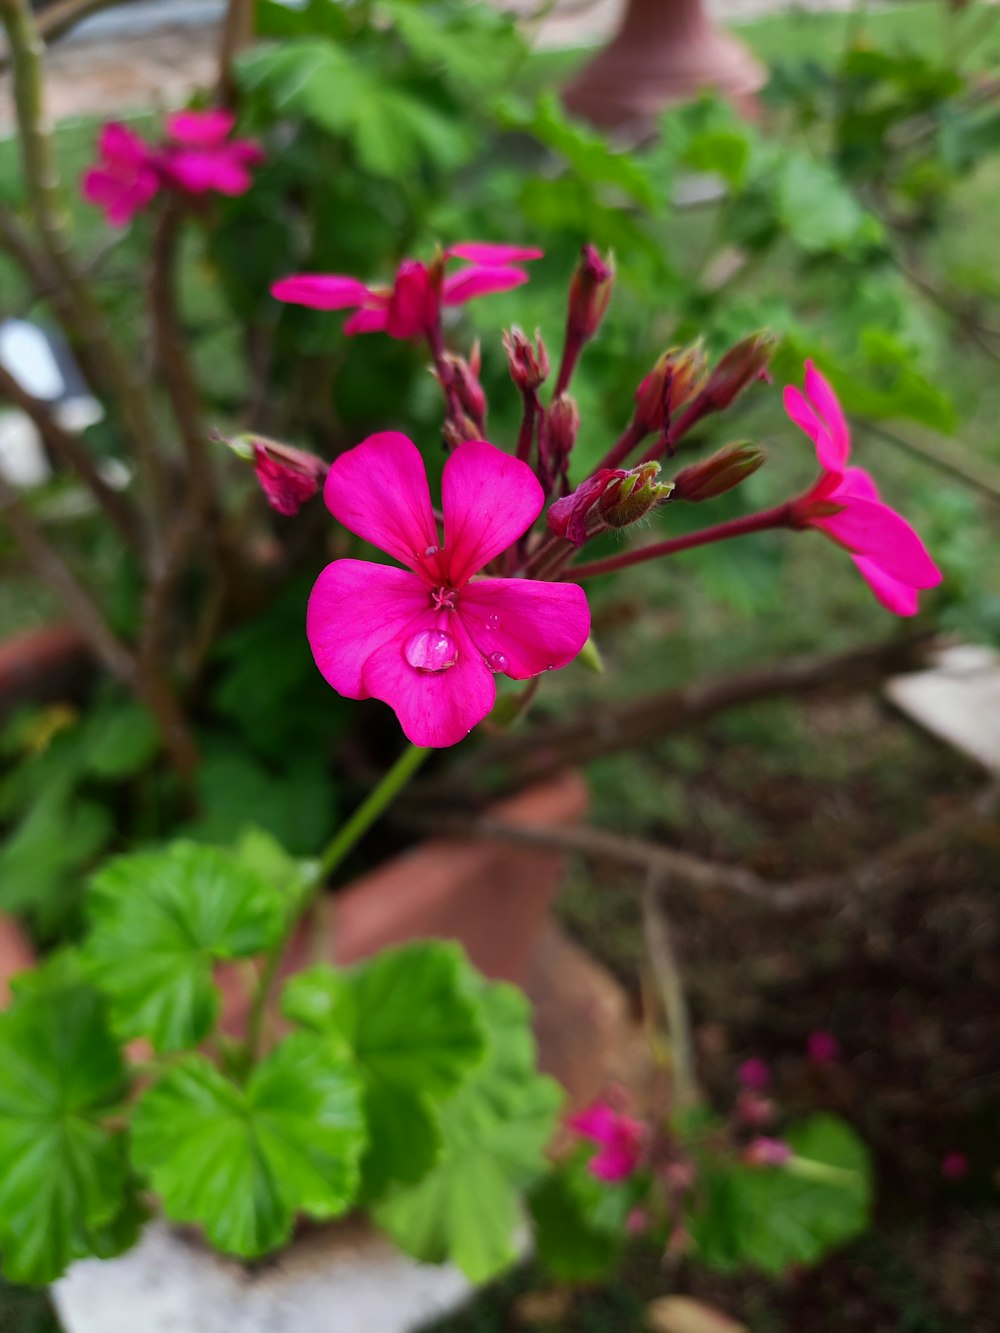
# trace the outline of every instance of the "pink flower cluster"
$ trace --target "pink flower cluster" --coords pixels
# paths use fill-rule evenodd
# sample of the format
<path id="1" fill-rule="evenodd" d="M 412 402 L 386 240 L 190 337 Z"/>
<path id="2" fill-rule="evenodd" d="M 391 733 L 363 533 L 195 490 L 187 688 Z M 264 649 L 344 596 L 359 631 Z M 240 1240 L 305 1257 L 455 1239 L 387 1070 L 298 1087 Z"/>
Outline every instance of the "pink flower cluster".
<path id="1" fill-rule="evenodd" d="M 808 360 L 805 366 L 805 395 L 792 385 L 785 388 L 784 403 L 787 414 L 814 442 L 822 474 L 807 494 L 793 503 L 793 519 L 798 527 L 814 527 L 848 550 L 879 603 L 900 616 L 913 616 L 918 609 L 918 590 L 936 587 L 942 576 L 917 533 L 902 516 L 881 500 L 875 482 L 866 470 L 847 466 L 851 447 L 847 424 L 836 395 L 827 381 Z"/>
<path id="2" fill-rule="evenodd" d="M 165 124 L 166 138 L 163 144 L 152 145 L 122 123 L 110 122 L 100 131 L 98 163 L 83 174 L 82 191 L 85 200 L 103 209 L 110 225 L 125 226 L 164 188 L 197 198 L 211 192 L 235 197 L 246 192 L 252 184 L 251 168 L 265 160 L 261 147 L 252 140 L 230 138 L 236 118 L 230 111 L 218 109 L 203 111 L 182 111 L 168 117 Z"/>
<path id="3" fill-rule="evenodd" d="M 597 1102 L 568 1120 L 568 1127 L 577 1134 L 599 1145 L 599 1150 L 590 1160 L 588 1168 L 592 1175 L 607 1182 L 621 1181 L 632 1175 L 641 1163 L 646 1136 L 646 1128 L 640 1121 L 617 1110 L 606 1102 Z"/>
<path id="4" fill-rule="evenodd" d="M 449 247 L 431 266 L 415 259 L 403 259 L 391 285 L 371 286 L 349 275 L 303 274 L 281 279 L 272 286 L 272 295 L 279 300 L 321 310 L 355 309 L 344 325 L 346 335 L 381 331 L 398 340 L 435 336 L 442 307 L 460 305 L 474 298 L 515 288 L 528 281 L 527 271 L 514 265 L 543 256 L 539 249 L 480 242 L 465 242 Z M 453 259 L 467 261 L 466 266 L 451 274 L 444 272 L 447 262 Z"/>

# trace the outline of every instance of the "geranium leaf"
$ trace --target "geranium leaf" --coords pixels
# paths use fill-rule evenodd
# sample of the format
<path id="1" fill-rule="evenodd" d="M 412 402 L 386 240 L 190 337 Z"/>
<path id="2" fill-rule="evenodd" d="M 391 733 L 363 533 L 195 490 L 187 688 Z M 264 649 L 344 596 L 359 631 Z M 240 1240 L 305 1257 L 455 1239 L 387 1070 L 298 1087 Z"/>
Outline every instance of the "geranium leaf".
<path id="1" fill-rule="evenodd" d="M 124 1135 L 106 1130 L 101 1119 L 123 1094 L 127 1082 L 119 1050 L 107 1027 L 103 998 L 87 984 L 65 983 L 57 971 L 50 986 L 40 983 L 24 989 L 0 1020 L 0 1240 L 6 1276 L 20 1282 L 49 1282 L 59 1275 L 72 1259 L 106 1249 L 110 1233 L 127 1202 L 128 1167 Z"/>
<path id="2" fill-rule="evenodd" d="M 587 1281 L 598 1278 L 613 1268 L 625 1243 L 627 1218 L 636 1199 L 636 1190 L 632 1181 L 615 1183 L 598 1179 L 588 1169 L 589 1150 L 576 1154 L 547 1175 L 531 1193 L 530 1204 L 539 1256 L 547 1268 L 559 1279 L 570 1281 Z"/>
<path id="3" fill-rule="evenodd" d="M 519 1196 L 545 1169 L 544 1151 L 552 1133 L 562 1097 L 556 1083 L 537 1073 L 526 998 L 512 986 L 482 984 L 481 999 L 488 1037 L 485 1061 L 441 1108 L 443 1150 L 439 1162 L 419 1184 L 394 1190 L 374 1209 L 376 1220 L 405 1251 L 426 1262 L 454 1261 L 474 1281 L 487 1281 L 516 1259 L 515 1233 L 520 1216 Z"/>
<path id="4" fill-rule="evenodd" d="M 90 905 L 92 927 L 84 952 L 96 982 L 110 996 L 115 1024 L 124 1037 L 147 1036 L 161 1052 L 197 1045 L 210 1031 L 218 1011 L 219 997 L 211 976 L 214 960 L 247 956 L 267 948 L 275 939 L 282 923 L 282 895 L 232 854 L 218 849 L 177 841 L 163 850 L 119 857 L 105 864 L 93 878 Z"/>
<path id="5" fill-rule="evenodd" d="M 359 1159 L 365 1141 L 357 1080 L 347 1064 L 337 1062 L 320 1038 L 297 1033 L 281 1042 L 253 1071 L 244 1087 L 227 1079 L 204 1055 L 186 1054 L 142 1097 L 135 1114 L 132 1136 L 133 1158 L 138 1168 L 148 1174 L 171 1220 L 202 1225 L 210 1241 L 222 1251 L 248 1259 L 269 1252 L 288 1240 L 298 1212 L 323 1220 L 339 1215 L 353 1202 L 359 1178 Z"/>

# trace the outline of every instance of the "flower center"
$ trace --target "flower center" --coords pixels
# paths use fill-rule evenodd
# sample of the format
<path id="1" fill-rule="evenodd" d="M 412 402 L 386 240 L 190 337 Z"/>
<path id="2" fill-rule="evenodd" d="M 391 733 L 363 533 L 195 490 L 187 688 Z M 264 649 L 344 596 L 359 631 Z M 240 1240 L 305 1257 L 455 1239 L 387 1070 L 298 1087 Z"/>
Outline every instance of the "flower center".
<path id="1" fill-rule="evenodd" d="M 410 666 L 421 672 L 435 673 L 443 671 L 454 665 L 458 658 L 458 646 L 454 638 L 444 630 L 429 629 L 419 631 L 408 639 L 403 650 L 405 659 Z"/>
<path id="2" fill-rule="evenodd" d="M 432 604 L 435 610 L 455 610 L 457 591 L 444 584 L 431 590 Z"/>

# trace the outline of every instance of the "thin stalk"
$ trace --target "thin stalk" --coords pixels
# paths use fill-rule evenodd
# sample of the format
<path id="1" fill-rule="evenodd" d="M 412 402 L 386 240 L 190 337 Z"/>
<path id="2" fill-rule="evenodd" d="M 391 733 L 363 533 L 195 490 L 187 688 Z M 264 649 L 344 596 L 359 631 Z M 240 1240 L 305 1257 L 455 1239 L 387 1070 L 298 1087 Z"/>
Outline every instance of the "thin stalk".
<path id="1" fill-rule="evenodd" d="M 248 1019 L 247 1048 L 251 1063 L 256 1060 L 260 1048 L 265 1015 L 286 948 L 299 919 L 316 897 L 326 880 L 391 804 L 430 755 L 431 749 L 410 744 L 402 753 L 344 825 L 340 828 L 317 859 L 314 874 L 300 901 L 298 914 L 290 918 L 283 933 L 266 957 Z"/>
<path id="2" fill-rule="evenodd" d="M 649 964 L 666 1025 L 670 1049 L 674 1107 L 681 1110 L 696 1106 L 700 1100 L 697 1082 L 689 1011 L 668 923 L 661 902 L 657 877 L 651 875 L 642 892 L 642 913 L 644 936 Z"/>
<path id="3" fill-rule="evenodd" d="M 576 581 L 611 572 L 663 556 L 671 555 L 703 545 L 765 530 L 792 526 L 790 504 L 786 503 L 775 507 L 718 524 L 711 527 L 626 552 L 619 555 L 570 567 L 565 576 Z"/>
<path id="4" fill-rule="evenodd" d="M 598 470 L 618 467 L 627 457 L 632 450 L 648 434 L 647 430 L 633 419 L 612 448 L 598 465 Z"/>

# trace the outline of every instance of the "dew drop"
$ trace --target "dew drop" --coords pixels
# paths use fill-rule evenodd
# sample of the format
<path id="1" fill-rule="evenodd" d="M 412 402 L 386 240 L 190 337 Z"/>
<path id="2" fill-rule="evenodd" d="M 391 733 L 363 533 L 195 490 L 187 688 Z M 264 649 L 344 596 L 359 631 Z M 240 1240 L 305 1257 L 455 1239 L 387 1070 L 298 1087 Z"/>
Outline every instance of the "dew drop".
<path id="1" fill-rule="evenodd" d="M 487 618 L 487 624 L 489 628 L 495 630 L 500 628 L 502 624 L 501 617 L 496 613 L 490 613 Z"/>
<path id="2" fill-rule="evenodd" d="M 499 651 L 495 651 L 486 658 L 486 663 L 493 672 L 498 673 L 503 672 L 507 668 L 508 662 L 507 655 Z"/>
<path id="3" fill-rule="evenodd" d="M 432 557 L 439 553 L 441 549 L 440 546 L 432 544 L 426 547 L 423 553 L 425 557 Z"/>
<path id="4" fill-rule="evenodd" d="M 454 665 L 458 657 L 458 647 L 452 636 L 443 630 L 432 629 L 419 631 L 407 640 L 403 650 L 404 656 L 409 665 L 419 671 L 431 673 L 441 672 Z"/>

